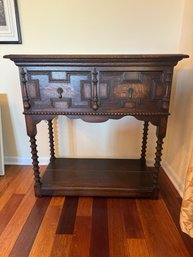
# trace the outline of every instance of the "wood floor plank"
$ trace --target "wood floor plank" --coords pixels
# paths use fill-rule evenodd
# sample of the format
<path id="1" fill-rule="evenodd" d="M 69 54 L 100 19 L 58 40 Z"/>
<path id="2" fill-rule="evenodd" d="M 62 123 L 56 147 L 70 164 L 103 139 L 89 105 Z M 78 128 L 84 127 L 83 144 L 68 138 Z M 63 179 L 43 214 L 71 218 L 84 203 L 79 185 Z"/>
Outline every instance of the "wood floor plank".
<path id="1" fill-rule="evenodd" d="M 127 246 L 130 257 L 152 257 L 154 256 L 150 256 L 148 251 L 146 243 L 144 239 L 128 239 L 127 242 Z"/>
<path id="2" fill-rule="evenodd" d="M 74 234 L 72 238 L 71 246 L 70 249 L 68 257 L 89 257 L 90 240 L 91 234 L 91 224 L 92 218 L 87 216 L 81 217 L 82 216 L 78 216 L 76 219 Z"/>
<path id="3" fill-rule="evenodd" d="M 127 238 L 133 238 L 131 239 L 138 238 L 144 238 L 144 234 L 143 230 L 139 216 L 136 204 L 136 200 L 132 199 L 122 199 L 121 202 L 121 208 L 123 212 L 124 217 L 124 221 L 126 233 Z"/>
<path id="4" fill-rule="evenodd" d="M 90 242 L 90 253 L 89 257 L 109 257 L 109 247 L 108 226 L 108 222 L 107 203 L 107 199 L 105 198 L 94 198 L 93 202 L 92 221 L 91 244 Z"/>
<path id="5" fill-rule="evenodd" d="M 59 222 L 56 233 L 59 234 L 73 234 L 74 230 L 74 226 L 75 222 L 77 209 L 78 203 L 78 197 L 66 197 L 64 203 L 64 204 Z"/>
<path id="6" fill-rule="evenodd" d="M 19 206 L 24 196 L 24 194 L 13 194 L 11 197 L 0 212 L 0 236 L 6 226 L 9 222 L 14 214 L 16 210 Z"/>
<path id="7" fill-rule="evenodd" d="M 190 257 L 180 236 L 162 200 L 137 200 L 137 204 L 142 224 L 144 230 L 145 238 L 149 252 L 151 256 L 160 257 L 166 256 L 169 257 Z"/>
<path id="8" fill-rule="evenodd" d="M 25 194 L 33 184 L 34 183 L 30 173 L 27 170 L 29 169 L 25 167 L 27 166 L 21 167 L 23 166 L 18 166 L 17 168 L 13 168 L 17 166 L 13 166 L 11 170 L 14 174 L 15 173 L 15 169 L 20 169 L 20 171 L 17 175 L 17 172 L 16 175 L 14 179 L 12 179 L 11 184 L 10 182 L 6 189 L 0 196 L 0 211 L 4 206 L 5 204 L 14 193 L 21 194 Z M 29 165 L 28 167 L 30 167 Z M 20 189 L 22 190 L 19 190 Z"/>
<path id="9" fill-rule="evenodd" d="M 109 237 L 109 241 L 110 257 L 130 257 L 129 254 L 128 250 L 126 246 L 126 235 L 124 219 L 122 207 L 122 200 L 114 198 L 110 199 L 108 199 L 108 219 Z"/>
<path id="10" fill-rule="evenodd" d="M 92 208 L 93 198 L 91 197 L 79 197 L 77 212 L 77 216 L 85 217 L 83 216 L 88 217 L 86 216 L 91 217 L 92 215 Z"/>
<path id="11" fill-rule="evenodd" d="M 0 177 L 0 197 L 3 194 L 12 181 L 20 171 L 21 167 L 20 166 L 10 165 L 8 167 L 7 165 L 5 169 L 6 173 L 5 176 Z"/>
<path id="12" fill-rule="evenodd" d="M 61 204 L 63 207 L 64 203 L 65 197 L 52 197 L 50 204 L 50 206 L 57 206 L 61 207 Z"/>
<path id="13" fill-rule="evenodd" d="M 9 255 L 9 257 L 13 257 L 18 255 L 21 257 L 26 257 L 28 256 L 38 231 L 48 206 L 51 198 L 47 197 L 43 198 L 38 198 L 35 203 L 23 227 Z"/>
<path id="14" fill-rule="evenodd" d="M 22 183 L 19 183 L 19 184 L 15 190 L 14 189 L 14 193 L 21 194 L 25 194 L 28 190 L 31 185 L 33 185 L 34 181 L 33 174 L 33 170 L 31 166 L 32 165 L 24 165 L 26 166 L 22 166 L 23 173 L 24 171 L 25 173 L 23 180 L 22 178 Z"/>
<path id="15" fill-rule="evenodd" d="M 10 253 L 22 229 L 36 201 L 34 194 L 33 186 L 30 189 L 24 197 L 20 204 L 19 208 L 18 208 L 2 233 L 0 239 L 0 246 L 1 244 L 0 251 L 0 256 L 9 256 Z M 33 227 L 33 222 L 32 225 Z"/>
<path id="16" fill-rule="evenodd" d="M 104 257 L 189 257 L 193 256 L 193 242 L 191 238 L 185 238 L 180 230 L 179 224 L 179 213 L 181 200 L 178 194 L 172 187 L 171 183 L 168 183 L 167 177 L 161 175 L 160 183 L 161 193 L 162 197 L 158 200 L 136 200 L 113 198 L 103 198 L 81 197 L 76 199 L 69 197 L 53 197 L 44 213 L 36 213 L 34 208 L 37 204 L 41 210 L 42 206 L 41 201 L 44 201 L 45 197 L 37 199 L 34 195 L 32 170 L 30 166 L 8 166 L 8 176 L 0 177 L 0 256 L 5 257 L 22 257 L 26 256 L 35 257 Z M 188 248 L 186 248 L 182 238 L 187 242 Z M 56 234 L 57 229 L 58 231 L 65 234 Z M 43 166 L 41 173 L 46 169 Z M 41 216 L 42 222 L 37 219 Z"/>
<path id="17" fill-rule="evenodd" d="M 1 183 L 3 186 L 0 195 L 0 210 L 1 210 L 12 195 L 15 191 L 17 187 L 21 182 L 22 184 L 22 178 L 20 178 L 20 174 L 25 176 L 25 174 L 21 174 L 21 167 L 19 166 L 16 168 L 13 167 L 15 166 L 11 166 L 10 168 L 9 166 L 9 173 L 10 171 L 14 175 L 11 181 L 11 183 L 8 181 L 7 180 L 4 184 L 4 178 L 7 176 L 1 177 Z"/>
<path id="18" fill-rule="evenodd" d="M 72 235 L 66 235 L 60 234 L 56 234 L 52 248 L 52 250 L 50 256 L 51 257 L 70 257 L 69 254 L 69 252 L 71 244 L 72 239 Z"/>
<path id="19" fill-rule="evenodd" d="M 40 252 L 41 253 L 41 257 L 48 257 L 50 256 L 55 237 L 55 234 L 57 226 L 61 213 L 64 200 L 64 198 L 62 197 L 58 197 L 57 199 L 53 197 L 48 207 L 43 220 L 36 237 L 34 243 L 30 252 L 29 257 L 35 257 L 40 256 Z"/>

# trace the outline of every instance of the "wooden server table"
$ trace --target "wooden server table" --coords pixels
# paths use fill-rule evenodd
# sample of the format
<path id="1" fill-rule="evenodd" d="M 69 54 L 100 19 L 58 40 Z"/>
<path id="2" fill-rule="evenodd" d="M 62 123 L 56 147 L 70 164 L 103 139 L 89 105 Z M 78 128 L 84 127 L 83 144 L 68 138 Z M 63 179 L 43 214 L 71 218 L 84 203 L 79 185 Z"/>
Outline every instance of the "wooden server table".
<path id="1" fill-rule="evenodd" d="M 174 66 L 181 60 L 188 57 L 187 55 L 176 54 L 172 55 L 8 55 L 3 57 L 13 60 L 19 68 L 24 109 L 24 113 L 26 121 L 27 133 L 30 138 L 35 184 L 35 196 L 49 195 L 104 196 L 137 197 L 158 198 L 159 189 L 158 182 L 158 176 L 160 167 L 163 138 L 166 134 L 173 70 Z M 141 155 L 138 160 L 132 159 L 84 159 L 56 158 L 54 151 L 53 119 L 59 115 L 65 115 L 70 118 L 79 118 L 88 122 L 103 122 L 109 119 L 119 119 L 125 116 L 130 115 L 144 122 Z M 42 120 L 48 120 L 48 125 L 50 148 L 50 162 L 43 176 L 40 177 L 36 142 L 37 124 Z M 146 151 L 148 128 L 149 122 L 156 126 L 157 143 L 154 168 L 149 170 L 146 164 Z"/>

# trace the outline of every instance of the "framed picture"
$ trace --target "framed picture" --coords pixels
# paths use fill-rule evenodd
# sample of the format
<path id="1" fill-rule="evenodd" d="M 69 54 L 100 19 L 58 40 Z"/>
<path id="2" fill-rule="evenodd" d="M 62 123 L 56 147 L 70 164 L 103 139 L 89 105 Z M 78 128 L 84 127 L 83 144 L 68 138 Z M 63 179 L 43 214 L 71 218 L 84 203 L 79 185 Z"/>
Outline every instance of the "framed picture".
<path id="1" fill-rule="evenodd" d="M 21 35 L 19 19 L 18 8 L 17 4 L 17 0 L 0 0 L 0 44 L 20 44 L 21 42 Z"/>

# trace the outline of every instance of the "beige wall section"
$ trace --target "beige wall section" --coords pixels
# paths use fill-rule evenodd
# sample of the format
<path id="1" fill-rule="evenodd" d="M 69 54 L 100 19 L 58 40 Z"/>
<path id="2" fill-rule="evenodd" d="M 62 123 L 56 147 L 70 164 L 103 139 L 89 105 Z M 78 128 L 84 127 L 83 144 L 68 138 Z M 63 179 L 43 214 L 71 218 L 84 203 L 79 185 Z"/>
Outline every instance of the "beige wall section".
<path id="1" fill-rule="evenodd" d="M 171 112 L 172 114 L 169 120 L 169 123 L 167 137 L 167 146 L 165 150 L 163 166 L 168 172 L 168 174 L 182 196 L 183 194 L 184 180 L 186 175 L 187 167 L 188 169 L 189 160 L 193 142 L 192 143 L 193 125 L 193 1 L 188 0 L 185 1 L 185 5 L 183 17 L 182 30 L 180 39 L 179 44 L 179 51 L 184 52 L 190 55 L 189 59 L 183 62 L 179 63 L 175 73 L 175 87 L 173 91 L 173 100 L 171 104 Z"/>
<path id="2" fill-rule="evenodd" d="M 96 1 L 88 0 L 77 1 L 73 0 L 59 0 L 55 1 L 47 0 L 42 1 L 33 0 L 18 0 L 20 15 L 23 45 L 0 45 L 0 98 L 3 114 L 4 149 L 7 162 L 28 162 L 30 157 L 28 139 L 26 135 L 24 119 L 22 112 L 22 104 L 17 67 L 11 61 L 2 59 L 2 55 L 13 53 L 46 53 L 50 54 L 59 53 L 165 53 L 188 53 L 186 42 L 191 39 L 185 37 L 185 30 L 187 20 L 191 13 L 184 15 L 186 4 L 191 3 L 191 0 L 144 0 L 140 1 L 130 0 L 100 0 Z M 83 156 L 136 157 L 139 153 L 142 126 L 140 122 L 131 117 L 126 117 L 118 121 L 113 120 L 100 124 L 91 124 L 85 123 L 80 120 L 70 120 L 60 116 L 57 122 L 57 154 L 68 156 Z M 172 104 L 172 112 L 177 110 L 179 102 L 185 109 L 186 97 L 189 97 L 190 84 L 187 80 L 191 76 L 189 71 L 191 64 L 185 61 L 176 74 L 177 85 L 174 94 L 175 98 Z M 178 166 L 174 160 L 176 155 L 174 150 L 182 141 L 180 124 L 176 133 L 174 148 L 172 137 L 177 126 L 175 120 L 180 118 L 179 109 L 176 115 L 170 118 L 169 137 L 167 137 L 165 158 L 171 170 Z M 39 157 L 48 157 L 47 125 L 43 121 L 38 127 Z M 153 136 L 155 129 L 151 126 L 150 140 L 148 158 L 153 159 L 155 137 Z M 185 173 L 176 171 L 177 176 L 183 177 Z M 183 91 L 184 101 L 179 97 Z M 181 159 L 186 158 L 181 150 Z M 188 121 L 183 115 L 184 120 L 183 124 Z M 58 143 L 58 135 L 62 140 Z"/>

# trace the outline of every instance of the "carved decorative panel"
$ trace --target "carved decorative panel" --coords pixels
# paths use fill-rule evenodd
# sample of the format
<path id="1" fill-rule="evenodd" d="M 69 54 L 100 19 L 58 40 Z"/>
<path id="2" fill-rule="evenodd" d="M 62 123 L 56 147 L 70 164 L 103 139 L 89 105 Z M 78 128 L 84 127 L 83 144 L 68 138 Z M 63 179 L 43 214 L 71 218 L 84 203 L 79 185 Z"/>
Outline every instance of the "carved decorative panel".
<path id="1" fill-rule="evenodd" d="M 64 109 L 73 108 L 88 107 L 90 106 L 91 94 L 92 90 L 91 73 L 88 71 L 61 71 L 37 70 L 33 71 L 29 70 L 27 72 L 27 82 L 26 84 L 28 97 L 32 108 L 35 109 L 49 108 Z"/>
<path id="2" fill-rule="evenodd" d="M 21 74 L 23 83 L 25 90 L 24 105 L 27 109 L 36 110 L 50 108 L 48 109 L 63 110 L 72 110 L 76 111 L 76 109 L 101 111 L 122 109 L 128 110 L 133 109 L 140 110 L 145 109 L 149 110 L 153 108 L 159 110 L 164 109 L 168 111 L 171 86 L 172 72 L 168 71 L 114 71 L 100 71 L 100 69 L 93 68 L 88 71 L 66 71 L 65 68 L 62 70 L 48 70 L 40 68 L 36 70 L 26 70 L 22 69 Z"/>
<path id="3" fill-rule="evenodd" d="M 153 72 L 148 72 L 144 71 L 138 72 L 128 71 L 130 72 L 110 71 L 101 71 L 100 74 L 100 86 L 103 85 L 103 89 L 99 91 L 102 92 L 101 99 L 103 107 L 107 107 L 128 108 L 141 108 L 148 107 L 146 108 L 154 107 L 167 109 L 169 107 L 162 103 L 168 98 L 170 93 L 171 81 L 172 73 L 168 74 L 161 72 L 157 71 Z"/>

